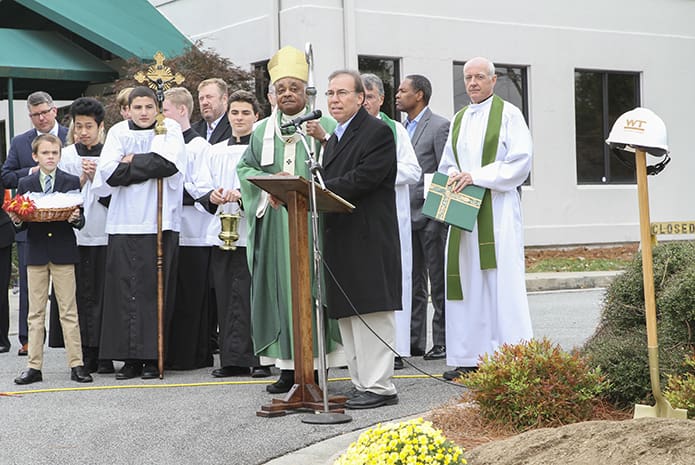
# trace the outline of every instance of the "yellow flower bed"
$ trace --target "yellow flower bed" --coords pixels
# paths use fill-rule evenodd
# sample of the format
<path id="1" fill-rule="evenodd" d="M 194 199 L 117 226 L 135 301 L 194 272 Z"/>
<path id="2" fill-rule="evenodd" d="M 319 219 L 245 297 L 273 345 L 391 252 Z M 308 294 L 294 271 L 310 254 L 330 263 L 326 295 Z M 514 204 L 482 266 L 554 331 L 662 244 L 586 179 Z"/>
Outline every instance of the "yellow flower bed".
<path id="1" fill-rule="evenodd" d="M 432 423 L 420 418 L 398 423 L 379 424 L 361 434 L 356 442 L 352 443 L 346 452 L 335 461 L 333 465 L 462 465 L 467 463 L 463 456 L 463 450 L 444 437 L 441 431 L 433 427 Z"/>

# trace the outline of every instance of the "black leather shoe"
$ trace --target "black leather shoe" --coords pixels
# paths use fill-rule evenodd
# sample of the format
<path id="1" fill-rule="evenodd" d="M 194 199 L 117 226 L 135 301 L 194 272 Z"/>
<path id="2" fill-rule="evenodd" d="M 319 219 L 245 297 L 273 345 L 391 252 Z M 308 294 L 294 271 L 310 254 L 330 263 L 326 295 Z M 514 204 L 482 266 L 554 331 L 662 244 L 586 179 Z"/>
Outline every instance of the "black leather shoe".
<path id="1" fill-rule="evenodd" d="M 77 366 L 72 368 L 71 369 L 71 380 L 81 383 L 86 383 L 93 382 L 93 378 L 89 373 L 84 366 Z"/>
<path id="2" fill-rule="evenodd" d="M 359 390 L 354 386 L 352 386 L 347 392 L 340 394 L 343 396 L 347 397 L 347 399 L 353 399 L 359 396 L 364 392 Z"/>
<path id="3" fill-rule="evenodd" d="M 441 345 L 434 345 L 430 351 L 426 353 L 423 357 L 424 360 L 435 360 L 442 359 L 446 358 L 446 351 L 445 346 Z"/>
<path id="4" fill-rule="evenodd" d="M 140 376 L 142 372 L 142 364 L 126 362 L 116 375 L 115 378 L 118 380 L 125 380 L 134 378 Z"/>
<path id="5" fill-rule="evenodd" d="M 251 377 L 254 378 L 261 378 L 270 377 L 272 374 L 269 366 L 259 366 L 257 367 L 253 367 L 251 370 Z"/>
<path id="6" fill-rule="evenodd" d="M 154 379 L 159 378 L 160 373 L 158 367 L 156 363 L 146 363 L 144 366 L 141 377 L 141 379 Z"/>
<path id="7" fill-rule="evenodd" d="M 14 380 L 15 383 L 21 385 L 31 384 L 32 383 L 42 381 L 42 371 L 31 368 L 24 371 L 16 378 Z"/>
<path id="8" fill-rule="evenodd" d="M 369 391 L 365 391 L 355 397 L 346 401 L 345 407 L 349 409 L 368 409 L 375 408 L 387 405 L 393 405 L 397 404 L 399 400 L 397 394 L 391 395 L 381 395 L 373 393 Z"/>
<path id="9" fill-rule="evenodd" d="M 443 374 L 443 378 L 447 380 L 454 380 L 459 378 L 468 373 L 477 371 L 479 367 L 457 367 L 453 370 L 447 371 Z"/>
<path id="10" fill-rule="evenodd" d="M 115 373 L 115 369 L 112 360 L 98 360 L 96 373 L 101 374 L 110 374 Z"/>
<path id="11" fill-rule="evenodd" d="M 394 360 L 394 370 L 400 370 L 404 369 L 404 363 L 402 358 L 400 357 L 395 357 Z"/>
<path id="12" fill-rule="evenodd" d="M 249 367 L 231 366 L 226 366 L 212 371 L 212 376 L 218 378 L 238 376 L 249 376 Z"/>
<path id="13" fill-rule="evenodd" d="M 280 377 L 275 383 L 266 386 L 266 390 L 268 393 L 275 394 L 285 393 L 289 392 L 294 384 L 294 370 L 282 370 Z"/>
<path id="14" fill-rule="evenodd" d="M 28 344 L 23 344 L 18 351 L 18 356 L 27 356 L 28 354 Z"/>
<path id="15" fill-rule="evenodd" d="M 9 352 L 10 348 L 10 345 L 4 346 L 0 346 L 0 353 L 4 353 Z"/>

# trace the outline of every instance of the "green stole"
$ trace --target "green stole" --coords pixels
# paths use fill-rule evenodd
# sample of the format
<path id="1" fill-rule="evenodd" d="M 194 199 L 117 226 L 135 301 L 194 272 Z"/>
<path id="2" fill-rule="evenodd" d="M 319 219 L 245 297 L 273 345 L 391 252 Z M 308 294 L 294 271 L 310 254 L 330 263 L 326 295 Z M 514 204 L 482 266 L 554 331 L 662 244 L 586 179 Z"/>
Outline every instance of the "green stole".
<path id="1" fill-rule="evenodd" d="M 395 121 L 393 120 L 389 117 L 383 112 L 379 112 L 380 117 L 390 128 L 394 136 L 394 140 L 396 141 L 396 144 L 398 144 L 396 127 L 395 125 Z"/>
<path id="2" fill-rule="evenodd" d="M 496 268 L 493 216 L 490 190 L 486 188 L 478 216 L 478 237 L 480 261 L 481 270 Z M 463 300 L 463 294 L 460 281 L 459 256 L 461 229 L 451 226 L 447 254 L 447 300 Z M 481 167 L 494 162 L 498 148 L 504 102 L 499 96 L 493 95 L 484 141 Z M 452 137 L 452 148 L 458 166 L 457 144 L 462 118 L 467 106 L 455 114 Z"/>

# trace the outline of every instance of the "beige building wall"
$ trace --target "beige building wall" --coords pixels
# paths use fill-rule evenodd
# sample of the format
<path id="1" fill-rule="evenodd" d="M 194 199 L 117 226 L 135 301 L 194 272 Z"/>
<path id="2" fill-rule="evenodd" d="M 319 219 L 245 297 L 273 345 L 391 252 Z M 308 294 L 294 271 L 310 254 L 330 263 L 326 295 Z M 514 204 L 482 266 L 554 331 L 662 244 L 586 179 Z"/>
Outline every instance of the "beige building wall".
<path id="1" fill-rule="evenodd" d="M 428 76 L 433 84 L 432 110 L 450 118 L 454 111 L 452 63 L 483 55 L 498 63 L 528 66 L 529 121 L 534 141 L 534 160 L 531 185 L 522 190 L 527 245 L 550 245 L 638 241 L 639 231 L 636 185 L 578 185 L 576 179 L 574 86 L 574 69 L 640 72 L 641 104 L 655 111 L 666 122 L 673 161 L 661 175 L 649 178 L 652 221 L 695 220 L 695 210 L 688 200 L 695 195 L 688 173 L 695 171 L 691 137 L 695 121 L 689 108 L 695 100 L 695 86 L 689 84 L 695 72 L 695 33 L 692 29 L 695 3 L 678 0 L 628 0 L 568 2 L 548 0 L 482 2 L 387 0 L 316 0 L 312 1 L 286 0 L 231 1 L 221 0 L 151 0 L 182 32 L 244 67 L 269 58 L 279 46 L 313 44 L 317 85 L 320 97 L 325 89 L 327 74 L 340 67 L 356 67 L 358 55 L 400 57 L 401 77 L 415 72 Z M 325 99 L 318 97 L 318 106 L 325 109 Z"/>

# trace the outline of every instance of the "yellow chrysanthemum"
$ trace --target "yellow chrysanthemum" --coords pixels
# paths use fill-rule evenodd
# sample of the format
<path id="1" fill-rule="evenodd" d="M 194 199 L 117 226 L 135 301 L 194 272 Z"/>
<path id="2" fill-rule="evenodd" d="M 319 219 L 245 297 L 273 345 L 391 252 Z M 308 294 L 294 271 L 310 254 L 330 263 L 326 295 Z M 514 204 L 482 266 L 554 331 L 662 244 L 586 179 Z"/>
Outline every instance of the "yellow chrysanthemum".
<path id="1" fill-rule="evenodd" d="M 397 423 L 378 424 L 360 435 L 357 441 L 351 444 L 346 452 L 337 459 L 334 465 L 422 465 L 426 464 L 437 465 L 460 465 L 467 464 L 462 454 L 463 450 L 446 439 L 440 431 L 432 426 L 431 422 L 426 422 L 421 418 Z"/>

